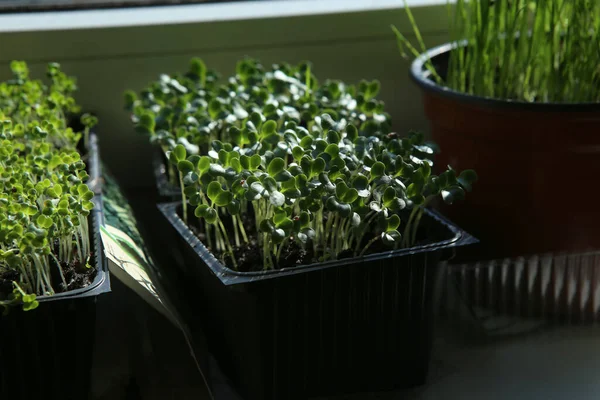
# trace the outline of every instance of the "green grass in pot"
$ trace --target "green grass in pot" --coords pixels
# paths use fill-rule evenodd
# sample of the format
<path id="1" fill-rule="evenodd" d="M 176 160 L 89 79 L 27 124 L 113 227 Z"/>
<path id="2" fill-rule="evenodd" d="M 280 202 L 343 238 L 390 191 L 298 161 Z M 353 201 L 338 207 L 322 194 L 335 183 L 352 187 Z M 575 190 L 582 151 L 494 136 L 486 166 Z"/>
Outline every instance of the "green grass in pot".
<path id="1" fill-rule="evenodd" d="M 593 0 L 458 0 L 448 5 L 451 41 L 457 43 L 462 41 L 466 46 L 460 45 L 451 52 L 446 76 L 441 77 L 430 62 L 426 65 L 437 83 L 459 92 L 476 96 L 534 102 L 578 103 L 600 102 L 600 2 Z M 414 18 L 405 1 L 405 7 L 417 39 L 416 47 L 393 26 L 401 54 L 406 57 L 408 52 L 416 57 L 427 50 Z"/>

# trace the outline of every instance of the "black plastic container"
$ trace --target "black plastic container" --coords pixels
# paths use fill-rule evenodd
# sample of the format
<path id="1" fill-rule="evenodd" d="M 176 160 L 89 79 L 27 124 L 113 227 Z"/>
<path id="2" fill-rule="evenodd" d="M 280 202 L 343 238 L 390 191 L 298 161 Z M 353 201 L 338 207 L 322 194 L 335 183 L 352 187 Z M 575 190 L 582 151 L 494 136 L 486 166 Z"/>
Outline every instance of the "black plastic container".
<path id="1" fill-rule="evenodd" d="M 435 213 L 427 211 L 422 221 L 440 240 L 436 243 L 361 257 L 273 271 L 255 272 L 235 272 L 223 266 L 206 248 L 176 214 L 181 202 L 158 205 L 180 239 L 177 247 L 184 272 L 198 283 L 198 301 L 196 305 L 196 317 L 204 319 L 209 347 L 225 373 L 245 400 L 270 400 L 303 399 L 324 395 L 388 390 L 419 385 L 425 382 L 429 364 L 433 326 L 433 283 L 441 268 L 438 262 L 451 249 L 477 241 Z"/>
<path id="2" fill-rule="evenodd" d="M 103 252 L 100 234 L 100 226 L 103 222 L 99 156 L 96 137 L 91 135 L 87 164 L 90 177 L 89 185 L 96 195 L 93 199 L 95 206 L 90 215 L 91 237 L 97 274 L 92 284 L 84 288 L 54 295 L 38 297 L 39 308 L 24 313 L 20 308 L 15 308 L 6 316 L 0 316 L 0 399 L 42 399 L 85 400 L 89 394 L 96 327 L 96 300 L 98 295 L 110 291 L 110 281 L 107 263 Z"/>

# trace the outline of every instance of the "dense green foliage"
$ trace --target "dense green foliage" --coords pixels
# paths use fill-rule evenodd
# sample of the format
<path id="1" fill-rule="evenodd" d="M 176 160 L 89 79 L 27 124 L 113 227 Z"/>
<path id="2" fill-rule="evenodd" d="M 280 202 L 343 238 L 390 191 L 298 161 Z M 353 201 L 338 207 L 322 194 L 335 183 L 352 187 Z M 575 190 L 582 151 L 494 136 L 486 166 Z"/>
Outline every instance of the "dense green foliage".
<path id="1" fill-rule="evenodd" d="M 459 46 L 451 52 L 447 75 L 442 78 L 435 71 L 433 65 L 427 65 L 434 79 L 450 88 L 464 93 L 493 98 L 520 100 L 530 102 L 600 102 L 600 2 L 592 0 L 459 0 L 449 7 L 449 20 L 453 42 L 465 41 L 466 46 Z M 414 46 L 394 27 L 402 55 L 406 55 L 406 48 L 415 56 L 425 51 L 425 46 L 414 19 L 407 6 L 407 10 L 417 38 L 418 46 Z"/>
<path id="2" fill-rule="evenodd" d="M 88 179 L 84 163 L 76 149 L 82 134 L 74 132 L 68 125 L 67 118 L 80 110 L 70 95 L 75 89 L 74 81 L 62 73 L 57 64 L 49 64 L 48 73 L 51 83 L 48 87 L 40 81 L 29 80 L 26 63 L 13 61 L 12 68 L 15 76 L 13 80 L 0 84 L 0 277 L 5 281 L 12 276 L 13 293 L 0 293 L 0 305 L 21 304 L 26 311 L 37 307 L 36 295 L 51 295 L 59 291 L 52 284 L 52 276 L 60 276 L 63 288 L 68 286 L 61 266 L 75 263 L 87 265 L 91 253 L 87 218 L 94 205 L 91 201 L 93 194 L 84 182 Z M 96 121 L 93 117 L 86 115 L 82 118 L 86 134 Z"/>
<path id="3" fill-rule="evenodd" d="M 424 206 L 434 197 L 440 195 L 449 203 L 460 200 L 476 179 L 474 171 L 456 172 L 450 168 L 438 176 L 432 174 L 434 146 L 426 143 L 422 134 L 412 133 L 402 138 L 391 131 L 390 119 L 377 95 L 380 83 L 365 81 L 354 87 L 338 81 L 326 81 L 320 86 L 306 62 L 297 66 L 277 65 L 267 72 L 257 61 L 245 60 L 238 64 L 236 75 L 220 86 L 213 82 L 202 84 L 188 78 L 177 81 L 164 75 L 138 98 L 131 91 L 126 94 L 127 107 L 133 111 L 136 129 L 162 145 L 173 171 L 178 175 L 184 203 L 194 207 L 194 214 L 206 223 L 204 229 L 209 248 L 225 256 L 224 262 L 236 267 L 235 249 L 256 240 L 261 250 L 264 269 L 276 268 L 282 252 L 291 245 L 312 250 L 313 262 L 334 259 L 349 251 L 356 256 L 365 254 L 373 243 L 380 241 L 392 248 L 413 246 Z M 409 216 L 402 230 L 400 214 Z M 249 227 L 244 222 L 250 216 L 255 226 Z M 256 234 L 255 240 L 248 235 L 249 228 Z M 203 65 L 199 60 L 193 60 L 191 65 Z"/>

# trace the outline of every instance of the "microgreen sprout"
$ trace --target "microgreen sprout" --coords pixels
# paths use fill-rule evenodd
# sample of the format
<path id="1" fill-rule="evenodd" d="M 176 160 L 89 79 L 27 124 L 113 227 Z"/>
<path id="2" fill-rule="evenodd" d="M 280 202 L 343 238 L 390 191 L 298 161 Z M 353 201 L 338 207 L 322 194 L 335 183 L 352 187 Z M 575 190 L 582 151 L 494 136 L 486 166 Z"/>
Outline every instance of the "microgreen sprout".
<path id="1" fill-rule="evenodd" d="M 363 81 L 357 86 L 346 85 L 340 81 L 329 80 L 320 86 L 308 63 L 304 62 L 297 65 L 277 64 L 267 69 L 254 59 L 244 59 L 237 64 L 236 73 L 225 82 L 219 85 L 216 73 L 206 69 L 204 63 L 198 59 L 192 59 L 189 72 L 185 75 L 162 75 L 138 96 L 129 90 L 125 96 L 126 108 L 132 112 L 132 118 L 137 131 L 149 135 L 152 142 L 160 145 L 165 153 L 181 143 L 188 154 L 207 153 L 213 140 L 232 143 L 241 147 L 251 147 L 269 141 L 276 144 L 277 138 L 273 129 L 279 129 L 290 120 L 301 126 L 305 126 L 324 110 L 334 118 L 344 119 L 366 132 L 388 132 L 390 128 L 389 115 L 383 111 L 384 103 L 376 99 L 380 83 Z M 174 169 L 169 167 L 170 180 L 177 184 L 180 179 Z M 271 130 L 256 130 L 263 123 L 255 116 L 272 121 L 265 127 Z M 196 70 L 203 71 L 207 78 L 203 81 L 199 79 Z M 270 139 L 262 140 L 269 135 Z"/>
<path id="2" fill-rule="evenodd" d="M 347 256 L 361 256 L 383 245 L 390 249 L 413 247 L 418 241 L 417 233 L 424 207 L 437 195 L 449 203 L 462 199 L 476 179 L 475 173 L 469 170 L 458 173 L 450 168 L 437 176 L 432 174 L 435 146 L 426 142 L 423 135 L 414 132 L 403 138 L 391 131 L 390 119 L 382 102 L 376 99 L 380 87 L 377 81 L 363 81 L 354 86 L 331 80 L 320 85 L 307 62 L 292 66 L 281 64 L 267 70 L 255 60 L 246 59 L 238 63 L 235 75 L 220 87 L 212 80 L 203 84 L 188 77 L 173 78 L 162 77 L 139 97 L 129 91 L 126 97 L 127 108 L 132 111 L 137 130 L 149 135 L 152 141 L 162 146 L 172 174 L 180 184 L 183 203 L 182 217 L 187 224 L 193 215 L 201 220 L 201 235 L 208 247 L 228 265 L 238 268 L 237 250 L 252 247 L 259 250 L 263 269 L 280 268 L 284 256 L 296 248 L 310 255 L 306 262 L 321 262 Z"/>
<path id="3" fill-rule="evenodd" d="M 92 201 L 93 193 L 84 182 L 90 177 L 85 170 L 85 164 L 76 149 L 81 135 L 67 127 L 66 114 L 77 112 L 78 107 L 70 96 L 75 88 L 74 81 L 64 75 L 56 64 L 50 64 L 48 74 L 52 83 L 48 88 L 40 82 L 29 80 L 26 63 L 15 62 L 11 65 L 16 78 L 0 85 L 0 283 L 11 282 L 12 288 L 9 292 L 4 284 L 0 296 L 0 305 L 22 304 L 25 311 L 38 307 L 36 296 L 49 295 L 66 290 L 70 285 L 63 270 L 66 265 L 86 265 L 91 252 L 88 217 L 95 205 Z M 95 122 L 94 117 L 86 116 L 87 120 L 83 122 L 86 136 Z M 57 279 L 60 283 L 60 288 L 56 287 Z"/>
<path id="4" fill-rule="evenodd" d="M 205 234 L 208 245 L 217 252 L 226 255 L 226 262 L 235 267 L 234 249 L 248 242 L 247 226 L 242 223 L 242 215 L 250 212 L 254 217 L 254 226 L 265 269 L 276 268 L 283 250 L 294 244 L 303 249 L 310 247 L 315 262 L 336 259 L 342 254 L 349 252 L 354 256 L 364 255 L 374 243 L 380 242 L 392 249 L 415 246 L 417 231 L 424 207 L 437 195 L 449 204 L 462 199 L 477 177 L 471 169 L 458 174 L 450 168 L 438 176 L 432 174 L 433 148 L 427 145 L 422 134 L 414 133 L 403 139 L 390 135 L 380 138 L 376 136 L 360 136 L 354 125 L 334 120 L 329 114 L 322 114 L 309 124 L 310 130 L 298 126 L 292 120 L 280 131 L 274 131 L 280 140 L 262 154 L 215 140 L 208 155 L 187 155 L 184 146 L 178 145 L 169 157 L 183 177 L 185 199 L 195 208 L 194 215 L 205 221 Z M 402 230 L 400 214 L 409 211 L 410 216 Z M 258 126 L 270 132 L 268 120 Z"/>
<path id="5" fill-rule="evenodd" d="M 30 79 L 28 65 L 22 61 L 12 61 L 11 66 L 13 79 L 0 83 L 0 116 L 27 127 L 29 123 L 37 121 L 48 136 L 47 140 L 58 147 L 70 146 L 75 147 L 81 138 L 81 133 L 73 131 L 69 124 L 72 119 L 79 115 L 81 108 L 72 96 L 77 88 L 75 79 L 66 75 L 57 63 L 48 63 L 47 70 L 48 85 L 40 80 Z M 85 128 L 86 145 L 89 131 L 97 122 L 96 118 L 87 113 L 80 119 Z"/>

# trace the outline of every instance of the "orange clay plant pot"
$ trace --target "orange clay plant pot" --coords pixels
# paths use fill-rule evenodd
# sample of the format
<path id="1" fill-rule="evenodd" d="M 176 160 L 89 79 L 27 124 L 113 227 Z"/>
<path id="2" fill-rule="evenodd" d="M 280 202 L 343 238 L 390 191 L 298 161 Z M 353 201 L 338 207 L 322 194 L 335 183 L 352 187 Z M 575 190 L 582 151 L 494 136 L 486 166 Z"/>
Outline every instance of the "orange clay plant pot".
<path id="1" fill-rule="evenodd" d="M 442 169 L 451 164 L 453 169 L 474 168 L 479 175 L 478 188 L 462 202 L 444 210 L 445 214 L 481 240 L 480 257 L 511 256 L 551 251 L 574 251 L 600 247 L 600 209 L 596 201 L 600 196 L 600 103 L 530 103 L 472 96 L 454 91 L 435 83 L 425 65 L 428 58 L 442 78 L 446 72 L 452 44 L 447 44 L 430 50 L 412 62 L 411 77 L 422 90 L 425 113 L 430 123 L 432 138 L 444 151 L 437 157 L 437 167 Z"/>

